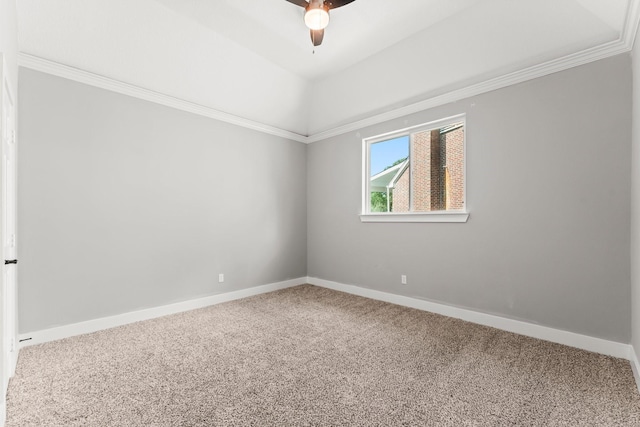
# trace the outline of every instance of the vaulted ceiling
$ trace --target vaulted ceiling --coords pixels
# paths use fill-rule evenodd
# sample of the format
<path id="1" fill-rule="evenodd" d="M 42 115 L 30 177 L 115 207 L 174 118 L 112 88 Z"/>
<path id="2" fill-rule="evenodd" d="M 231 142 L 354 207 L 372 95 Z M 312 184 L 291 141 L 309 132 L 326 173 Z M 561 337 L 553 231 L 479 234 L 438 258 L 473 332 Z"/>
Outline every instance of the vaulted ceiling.
<path id="1" fill-rule="evenodd" d="M 172 97 L 206 108 L 304 136 L 325 133 L 357 121 L 524 70 L 539 69 L 562 62 L 575 65 L 628 50 L 637 26 L 638 0 L 358 0 L 331 12 L 331 19 L 322 45 L 314 49 L 302 19 L 303 9 L 284 0 L 18 0 L 19 46 L 24 57 L 47 60 Z"/>

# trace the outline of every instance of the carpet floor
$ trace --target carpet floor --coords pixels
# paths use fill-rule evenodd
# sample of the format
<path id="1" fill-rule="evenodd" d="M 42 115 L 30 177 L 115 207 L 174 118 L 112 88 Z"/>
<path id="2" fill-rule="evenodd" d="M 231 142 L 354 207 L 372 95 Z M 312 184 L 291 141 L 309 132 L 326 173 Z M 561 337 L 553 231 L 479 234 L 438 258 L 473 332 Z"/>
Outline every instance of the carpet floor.
<path id="1" fill-rule="evenodd" d="M 16 375 L 9 384 L 7 427 L 46 426 L 417 426 L 640 426 L 640 400 L 629 362 L 425 312 L 308 285 L 303 286 L 22 349 Z"/>

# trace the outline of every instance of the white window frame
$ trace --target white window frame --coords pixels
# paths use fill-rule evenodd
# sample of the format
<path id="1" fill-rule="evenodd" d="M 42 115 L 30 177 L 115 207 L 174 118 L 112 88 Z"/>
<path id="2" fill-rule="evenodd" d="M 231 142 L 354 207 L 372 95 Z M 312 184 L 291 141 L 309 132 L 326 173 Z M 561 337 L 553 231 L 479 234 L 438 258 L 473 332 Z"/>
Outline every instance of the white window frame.
<path id="1" fill-rule="evenodd" d="M 453 222 L 462 223 L 467 222 L 469 215 L 467 208 L 467 170 L 466 166 L 467 150 L 466 144 L 467 140 L 466 117 L 465 113 L 449 117 L 366 138 L 362 139 L 362 207 L 360 216 L 361 222 Z M 464 187 L 463 201 L 464 209 L 458 210 L 423 212 L 370 212 L 370 163 L 371 145 L 376 143 L 424 131 L 443 127 L 461 122 L 465 128 L 463 143 L 464 157 L 463 161 Z M 414 170 L 411 169 L 410 181 Z M 413 193 L 413 184 L 409 187 Z M 412 144 L 411 137 L 409 144 Z"/>

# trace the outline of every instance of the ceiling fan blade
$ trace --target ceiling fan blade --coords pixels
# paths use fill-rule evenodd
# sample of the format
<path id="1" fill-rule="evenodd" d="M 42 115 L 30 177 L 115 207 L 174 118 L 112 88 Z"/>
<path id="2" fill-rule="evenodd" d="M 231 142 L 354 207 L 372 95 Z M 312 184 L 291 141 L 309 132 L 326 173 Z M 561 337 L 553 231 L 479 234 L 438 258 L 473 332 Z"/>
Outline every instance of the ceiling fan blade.
<path id="1" fill-rule="evenodd" d="M 314 46 L 318 46 L 322 43 L 324 35 L 324 29 L 320 29 L 322 30 L 310 30 L 310 35 Z"/>
<path id="2" fill-rule="evenodd" d="M 298 6 L 306 8 L 307 7 L 309 3 L 305 0 L 284 0 L 287 1 Z"/>
<path id="3" fill-rule="evenodd" d="M 341 7 L 346 5 L 356 0 L 325 0 L 325 5 L 328 5 L 329 9 L 333 9 Z"/>

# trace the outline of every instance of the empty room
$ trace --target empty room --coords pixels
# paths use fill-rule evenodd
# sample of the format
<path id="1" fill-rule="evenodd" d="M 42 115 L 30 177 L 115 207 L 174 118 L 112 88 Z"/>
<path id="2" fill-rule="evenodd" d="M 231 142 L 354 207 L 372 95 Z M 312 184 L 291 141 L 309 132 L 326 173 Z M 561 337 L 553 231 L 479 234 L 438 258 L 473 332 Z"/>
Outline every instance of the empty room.
<path id="1" fill-rule="evenodd" d="M 57 426 L 640 426 L 640 131 L 640 0 L 401 0 L 0 0 L 1 119 L 0 236 L 4 268 L 0 278 L 0 427 Z"/>

